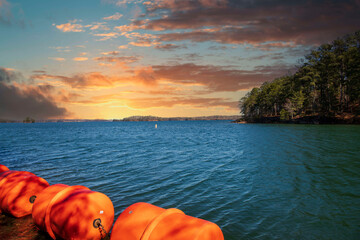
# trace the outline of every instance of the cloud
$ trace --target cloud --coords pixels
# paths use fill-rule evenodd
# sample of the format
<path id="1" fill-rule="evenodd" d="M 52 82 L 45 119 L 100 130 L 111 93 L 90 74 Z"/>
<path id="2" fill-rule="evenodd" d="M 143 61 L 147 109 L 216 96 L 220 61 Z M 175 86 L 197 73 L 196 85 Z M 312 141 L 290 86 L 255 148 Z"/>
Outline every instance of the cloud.
<path id="1" fill-rule="evenodd" d="M 67 23 L 64 24 L 56 25 L 56 28 L 64 32 L 84 32 L 83 27 L 84 26 L 76 22 L 81 22 L 81 20 L 74 19 L 76 20 L 72 20 Z M 54 23 L 53 25 L 55 25 Z"/>
<path id="2" fill-rule="evenodd" d="M 160 44 L 161 43 L 151 40 L 138 40 L 134 42 L 129 42 L 129 44 L 137 47 L 149 47 Z"/>
<path id="3" fill-rule="evenodd" d="M 106 17 L 102 18 L 105 20 L 119 20 L 123 15 L 117 12 L 118 13 L 116 13 L 113 15 Z"/>
<path id="4" fill-rule="evenodd" d="M 135 56 L 122 56 L 118 57 L 112 56 L 104 56 L 102 57 L 98 57 L 93 59 L 97 61 L 110 62 L 114 62 L 127 63 L 131 63 L 139 61 L 142 58 Z"/>
<path id="5" fill-rule="evenodd" d="M 124 34 L 128 32 L 130 32 L 140 29 L 144 29 L 145 27 L 144 23 L 146 22 L 143 20 L 141 21 L 135 21 L 139 24 L 135 25 L 136 24 L 123 25 L 114 27 L 114 30 L 116 30 L 123 33 Z"/>
<path id="6" fill-rule="evenodd" d="M 20 83 L 25 81 L 25 79 L 23 75 L 19 72 L 12 69 L 0 67 L 0 82 L 5 83 L 17 82 Z"/>
<path id="7" fill-rule="evenodd" d="M 281 48 L 295 48 L 296 46 L 297 45 L 293 42 L 272 42 L 268 43 L 256 43 L 252 44 L 253 47 L 259 49 L 263 51 L 272 51 Z"/>
<path id="8" fill-rule="evenodd" d="M 10 6 L 10 4 L 5 0 L 0 0 L 0 23 L 4 25 L 11 25 L 13 17 L 11 13 Z"/>
<path id="9" fill-rule="evenodd" d="M 117 47 L 119 48 L 117 49 L 128 49 L 128 45 L 121 45 Z"/>
<path id="10" fill-rule="evenodd" d="M 58 52 L 71 52 L 71 50 L 69 48 L 71 47 L 67 46 L 60 46 L 56 47 L 50 47 L 48 48 L 54 49 Z"/>
<path id="11" fill-rule="evenodd" d="M 108 52 L 102 52 L 101 55 L 106 55 L 107 56 L 108 55 L 115 56 L 119 55 L 119 52 L 117 51 L 112 51 Z"/>
<path id="12" fill-rule="evenodd" d="M 127 4 L 134 3 L 140 3 L 144 0 L 101 0 L 101 2 L 111 4 L 113 4 L 117 6 L 121 7 Z"/>
<path id="13" fill-rule="evenodd" d="M 158 84 L 158 80 L 155 75 L 153 70 L 152 67 L 143 67 L 139 68 L 134 71 L 135 75 L 135 78 L 139 80 L 144 84 L 148 86 L 155 86 Z"/>
<path id="14" fill-rule="evenodd" d="M 31 77 L 36 80 L 41 80 L 50 81 L 57 80 L 76 89 L 95 88 L 113 88 L 125 84 L 144 86 L 151 88 L 166 85 L 173 84 L 188 87 L 196 86 L 201 87 L 203 92 L 211 93 L 212 92 L 234 92 L 242 90 L 246 90 L 261 85 L 262 83 L 287 74 L 296 67 L 282 64 L 267 66 L 258 66 L 253 69 L 245 70 L 238 69 L 233 66 L 201 65 L 192 63 L 176 64 L 152 65 L 152 66 L 132 68 L 128 67 L 129 64 L 139 61 L 142 58 L 135 56 L 121 56 L 105 55 L 100 57 L 94 58 L 94 60 L 106 64 L 115 64 L 114 67 L 119 67 L 125 69 L 126 75 L 120 76 L 115 75 L 111 76 L 96 72 L 77 74 L 70 77 L 57 75 L 39 74 L 35 74 Z M 189 55 L 188 57 L 198 57 L 197 55 L 193 56 Z"/>
<path id="15" fill-rule="evenodd" d="M 180 1 L 174 0 L 157 0 L 153 1 L 148 1 L 144 3 L 144 4 L 149 12 L 153 12 L 157 10 L 171 9 L 173 11 L 187 11 L 199 8 L 223 8 L 227 6 L 228 2 L 228 0 L 184 0 Z"/>
<path id="16" fill-rule="evenodd" d="M 10 3 L 6 0 L 0 0 L 0 25 L 7 26 L 7 27 L 12 26 L 20 26 L 21 28 L 25 28 L 24 12 L 22 9 L 20 4 L 12 4 Z M 16 17 L 13 16 L 12 11 L 16 13 Z"/>
<path id="17" fill-rule="evenodd" d="M 188 48 L 184 45 L 168 44 L 161 44 L 163 45 L 158 45 L 154 47 L 155 49 L 167 51 L 172 51 L 178 49 L 186 49 Z"/>
<path id="18" fill-rule="evenodd" d="M 212 50 L 226 50 L 229 48 L 226 46 L 211 46 L 207 49 Z"/>
<path id="19" fill-rule="evenodd" d="M 86 61 L 89 59 L 86 57 L 76 57 L 72 59 L 75 61 Z"/>
<path id="20" fill-rule="evenodd" d="M 107 76 L 102 74 L 98 72 L 90 72 L 92 73 L 76 74 L 70 77 L 58 75 L 42 74 L 37 74 L 30 76 L 34 79 L 39 80 L 58 80 L 64 84 L 65 84 L 75 89 L 96 88 L 110 88 L 115 87 L 115 84 L 123 81 L 123 78 L 113 77 Z"/>
<path id="21" fill-rule="evenodd" d="M 91 30 L 102 30 L 106 31 L 110 30 L 110 28 L 106 26 L 106 22 L 98 22 L 84 26 L 85 27 L 89 28 Z"/>
<path id="22" fill-rule="evenodd" d="M 50 57 L 47 59 L 50 59 L 56 61 L 63 62 L 61 61 L 66 61 L 66 59 L 65 58 L 57 57 Z"/>
<path id="23" fill-rule="evenodd" d="M 95 36 L 100 37 L 104 37 L 95 41 L 105 41 L 110 39 L 119 37 L 120 36 L 119 33 L 115 32 L 108 32 L 110 33 L 92 34 Z"/>
<path id="24" fill-rule="evenodd" d="M 123 33 L 122 35 L 129 39 L 134 40 L 128 43 L 131 45 L 139 47 L 148 47 L 155 46 L 160 44 L 162 43 L 157 40 L 157 36 L 152 34 L 144 33 L 133 32 L 131 33 Z"/>
<path id="25" fill-rule="evenodd" d="M 54 88 L 50 85 L 32 86 L 30 85 L 18 84 L 19 80 L 23 80 L 22 73 L 14 73 L 4 68 L 0 68 L 0 118 L 3 119 L 22 120 L 29 116 L 36 119 L 43 119 L 59 117 L 64 117 L 70 114 L 68 112 L 65 108 L 58 107 L 51 97 L 49 97 L 49 92 Z"/>
<path id="26" fill-rule="evenodd" d="M 253 87 L 261 85 L 264 82 L 286 74 L 288 72 L 289 66 L 282 65 L 274 66 L 259 66 L 253 70 L 240 70 L 225 66 L 203 65 L 198 65 L 191 63 L 185 63 L 187 64 L 167 65 L 156 65 L 149 67 L 146 71 L 138 72 L 137 77 L 145 81 L 149 81 L 153 83 L 157 83 L 160 81 L 164 81 L 177 84 L 202 86 L 211 91 L 230 91 L 247 90 Z"/>
<path id="27" fill-rule="evenodd" d="M 41 91 L 35 88 L 24 90 L 18 87 L 4 84 L 5 83 L 0 83 L 0 118 L 5 119 L 22 120 L 29 116 L 36 119 L 58 118 L 67 116 L 69 114 L 65 108 L 58 107 L 55 102 L 50 99 L 46 98 L 41 92 Z"/>
<path id="28" fill-rule="evenodd" d="M 161 41 L 178 41 L 189 40 L 195 42 L 203 42 L 208 41 L 239 44 L 246 43 L 259 43 L 272 41 L 283 42 L 291 42 L 309 45 L 322 43 L 332 40 L 337 37 L 357 30 L 360 23 L 360 5 L 358 0 L 347 0 L 341 1 L 329 0 L 310 1 L 312 0 L 300 1 L 291 0 L 287 1 L 273 0 L 275 1 L 259 0 L 252 1 L 244 0 L 214 1 L 186 0 L 181 1 L 170 0 L 172 1 L 156 1 L 146 5 L 149 16 L 155 12 L 160 13 L 159 17 L 151 18 L 147 21 L 139 20 L 134 21 L 133 25 L 139 28 L 157 31 L 177 30 L 177 32 L 166 32 L 158 35 Z"/>
<path id="29" fill-rule="evenodd" d="M 116 64 L 116 66 L 126 69 L 127 69 L 129 64 L 132 63 L 139 61 L 141 58 L 142 57 L 134 56 L 117 56 L 118 54 L 118 52 L 114 51 L 115 52 L 110 52 L 101 57 L 97 57 L 93 59 L 96 61 L 98 61 L 104 63 L 112 63 Z M 110 66 L 112 66 L 111 64 Z"/>
<path id="30" fill-rule="evenodd" d="M 127 105 L 133 108 L 141 109 L 156 108 L 171 108 L 177 106 L 188 106 L 194 108 L 203 108 L 208 109 L 212 107 L 217 107 L 224 108 L 228 110 L 238 110 L 238 101 L 234 101 L 230 99 L 224 98 L 211 98 L 177 97 L 170 97 L 164 98 L 160 97 L 152 98 L 139 98 L 127 100 Z"/>

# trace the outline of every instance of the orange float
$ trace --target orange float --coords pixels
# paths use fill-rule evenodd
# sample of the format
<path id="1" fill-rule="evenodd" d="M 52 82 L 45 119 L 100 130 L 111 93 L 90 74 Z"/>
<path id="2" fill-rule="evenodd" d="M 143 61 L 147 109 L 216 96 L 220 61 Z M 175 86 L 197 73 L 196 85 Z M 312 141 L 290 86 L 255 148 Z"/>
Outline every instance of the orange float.
<path id="1" fill-rule="evenodd" d="M 49 187 L 39 194 L 34 204 L 32 216 L 35 224 L 42 230 L 47 231 L 50 236 L 54 239 L 70 239 L 74 240 L 79 239 L 101 239 L 105 237 L 109 231 L 113 223 L 114 217 L 114 208 L 110 199 L 105 195 L 101 193 L 93 191 L 83 186 L 69 186 L 61 184 L 57 184 Z"/>
<path id="2" fill-rule="evenodd" d="M 6 171 L 10 170 L 9 169 L 9 168 L 4 165 L 1 165 L 0 163 L 0 173 Z"/>
<path id="3" fill-rule="evenodd" d="M 62 184 L 55 184 L 46 188 L 38 194 L 38 195 L 33 205 L 32 212 L 32 218 L 35 225 L 40 229 L 44 231 L 46 231 L 45 221 L 46 211 L 47 208 L 50 202 L 54 196 L 64 189 L 69 187 L 68 185 Z M 88 188 L 80 186 L 79 185 L 79 189 L 83 188 L 86 189 Z"/>
<path id="4" fill-rule="evenodd" d="M 32 208 L 33 203 L 36 198 L 37 194 L 47 187 L 49 185 L 46 180 L 37 176 L 32 173 L 24 171 L 7 171 L 0 173 L 0 208 L 2 212 L 8 213 L 15 217 L 22 217 L 31 214 Z"/>
<path id="5" fill-rule="evenodd" d="M 123 211 L 115 223 L 110 240 L 162 240 L 166 239 L 177 240 L 223 240 L 224 238 L 221 229 L 215 224 L 211 222 L 186 215 L 180 210 L 172 208 L 170 209 L 165 209 L 146 203 L 139 202 L 132 205 Z"/>

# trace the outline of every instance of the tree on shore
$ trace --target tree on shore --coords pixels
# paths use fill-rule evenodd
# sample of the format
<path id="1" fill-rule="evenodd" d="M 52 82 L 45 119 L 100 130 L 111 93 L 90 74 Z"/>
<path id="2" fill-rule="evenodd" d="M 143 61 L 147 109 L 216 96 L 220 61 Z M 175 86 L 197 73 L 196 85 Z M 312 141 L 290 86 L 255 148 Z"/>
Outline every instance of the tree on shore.
<path id="1" fill-rule="evenodd" d="M 28 117 L 26 117 L 23 121 L 23 123 L 35 123 L 35 119 Z"/>
<path id="2" fill-rule="evenodd" d="M 313 116 L 332 117 L 344 114 L 360 115 L 360 31 L 335 40 L 331 43 L 324 44 L 313 51 L 303 59 L 303 62 L 295 74 L 278 78 L 270 82 L 265 82 L 258 88 L 254 88 L 243 97 L 239 103 L 241 111 L 245 120 L 250 120 L 259 119 L 265 117 L 279 117 L 283 119 L 303 117 L 304 116 Z"/>

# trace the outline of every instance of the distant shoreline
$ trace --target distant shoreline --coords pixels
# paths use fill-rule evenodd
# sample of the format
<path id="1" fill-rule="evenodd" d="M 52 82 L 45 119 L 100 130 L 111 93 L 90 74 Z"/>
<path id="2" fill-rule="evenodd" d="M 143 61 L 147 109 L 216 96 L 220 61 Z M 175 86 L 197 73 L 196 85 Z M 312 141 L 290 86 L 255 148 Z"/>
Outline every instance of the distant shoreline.
<path id="1" fill-rule="evenodd" d="M 209 116 L 191 117 L 172 117 L 164 118 L 166 117 L 146 116 L 134 116 L 121 119 L 55 119 L 37 120 L 34 122 L 41 123 L 46 123 L 69 122 L 139 122 L 162 121 L 198 121 L 221 120 L 225 120 L 234 121 L 240 118 L 240 116 L 238 115 L 217 115 L 213 116 Z M 0 123 L 23 123 L 23 121 L 0 119 Z"/>
<path id="2" fill-rule="evenodd" d="M 190 117 L 172 117 L 166 118 L 162 117 L 150 116 L 134 116 L 126 118 L 119 120 L 115 120 L 115 119 L 112 121 L 125 121 L 129 122 L 148 121 L 190 121 L 209 120 L 231 120 L 233 121 L 240 118 L 240 116 L 236 115 L 228 116 L 220 115 L 216 115 L 214 116 L 210 116 Z"/>

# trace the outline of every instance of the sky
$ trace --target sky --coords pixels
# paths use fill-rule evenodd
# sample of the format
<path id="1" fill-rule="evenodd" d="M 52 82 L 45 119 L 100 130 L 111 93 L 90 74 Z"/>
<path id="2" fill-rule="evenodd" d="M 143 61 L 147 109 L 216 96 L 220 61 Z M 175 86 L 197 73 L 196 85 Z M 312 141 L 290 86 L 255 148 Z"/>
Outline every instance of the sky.
<path id="1" fill-rule="evenodd" d="M 168 0 L 32 0 L 0 0 L 0 119 L 21 120 L 28 116 L 37 119 L 119 119 L 136 115 L 150 115 L 164 117 L 227 115 L 239 115 L 238 101 L 249 91 L 265 82 L 295 72 L 301 58 L 320 45 L 360 29 L 360 0 Z"/>

